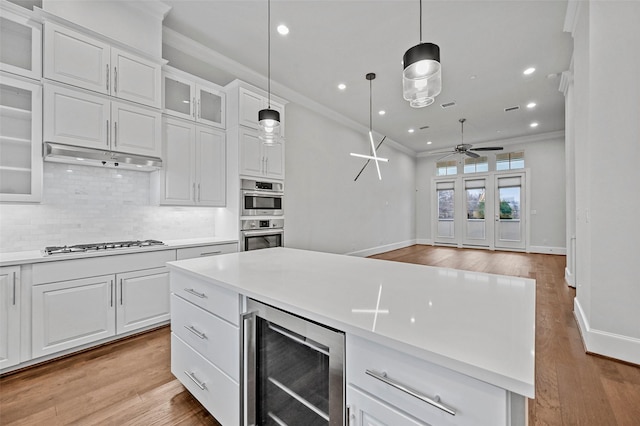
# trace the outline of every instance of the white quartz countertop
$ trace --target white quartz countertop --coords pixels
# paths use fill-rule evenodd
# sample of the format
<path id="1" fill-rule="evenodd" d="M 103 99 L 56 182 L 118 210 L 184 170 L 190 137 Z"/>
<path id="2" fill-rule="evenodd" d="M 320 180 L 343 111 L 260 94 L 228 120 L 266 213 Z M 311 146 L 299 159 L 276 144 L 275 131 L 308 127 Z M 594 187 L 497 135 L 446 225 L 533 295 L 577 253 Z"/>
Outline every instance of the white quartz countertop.
<path id="1" fill-rule="evenodd" d="M 42 250 L 25 251 L 0 253 L 0 266 L 6 266 L 46 262 L 77 259 L 85 258 L 135 253 L 151 251 L 164 250 L 193 247 L 216 244 L 234 243 L 238 242 L 237 238 L 221 237 L 208 237 L 204 238 L 199 238 L 172 240 L 164 240 L 165 245 L 161 245 L 144 247 L 120 248 L 118 249 L 60 254 L 52 255 L 44 255 Z M 104 241 L 110 241 L 108 238 Z"/>
<path id="2" fill-rule="evenodd" d="M 368 339 L 530 398 L 534 398 L 535 326 L 535 280 L 497 275 L 285 248 L 273 248 L 168 263 L 170 267 L 318 322 Z"/>

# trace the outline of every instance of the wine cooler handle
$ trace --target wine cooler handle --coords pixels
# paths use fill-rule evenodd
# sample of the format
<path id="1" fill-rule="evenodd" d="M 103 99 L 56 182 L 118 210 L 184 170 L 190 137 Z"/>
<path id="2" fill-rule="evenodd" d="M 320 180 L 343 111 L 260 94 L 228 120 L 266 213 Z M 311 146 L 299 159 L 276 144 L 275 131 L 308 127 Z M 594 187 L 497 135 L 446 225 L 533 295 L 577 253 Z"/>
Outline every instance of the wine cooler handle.
<path id="1" fill-rule="evenodd" d="M 241 323 L 242 335 L 240 352 L 241 380 L 240 379 L 241 396 L 240 413 L 241 425 L 248 426 L 256 425 L 256 329 L 255 321 L 257 312 L 254 311 L 241 314 Z"/>

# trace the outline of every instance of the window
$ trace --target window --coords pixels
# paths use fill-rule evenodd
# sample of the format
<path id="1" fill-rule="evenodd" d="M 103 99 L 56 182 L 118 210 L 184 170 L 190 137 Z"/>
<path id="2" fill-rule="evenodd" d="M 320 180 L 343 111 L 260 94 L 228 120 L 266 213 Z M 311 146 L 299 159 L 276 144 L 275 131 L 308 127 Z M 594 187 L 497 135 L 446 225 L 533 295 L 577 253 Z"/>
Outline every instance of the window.
<path id="1" fill-rule="evenodd" d="M 520 169 L 524 168 L 524 154 L 524 151 L 496 154 L 496 170 L 500 171 L 501 170 Z"/>
<path id="2" fill-rule="evenodd" d="M 465 158 L 464 163 L 464 174 L 471 173 L 488 172 L 488 157 L 483 156 L 476 158 Z"/>
<path id="3" fill-rule="evenodd" d="M 455 206 L 454 201 L 454 189 L 437 189 L 438 199 L 438 218 L 441 220 L 454 220 L 454 210 Z"/>
<path id="4" fill-rule="evenodd" d="M 456 160 L 451 160 L 449 161 L 441 161 L 436 163 L 437 172 L 437 176 L 452 175 L 457 175 L 457 164 Z"/>

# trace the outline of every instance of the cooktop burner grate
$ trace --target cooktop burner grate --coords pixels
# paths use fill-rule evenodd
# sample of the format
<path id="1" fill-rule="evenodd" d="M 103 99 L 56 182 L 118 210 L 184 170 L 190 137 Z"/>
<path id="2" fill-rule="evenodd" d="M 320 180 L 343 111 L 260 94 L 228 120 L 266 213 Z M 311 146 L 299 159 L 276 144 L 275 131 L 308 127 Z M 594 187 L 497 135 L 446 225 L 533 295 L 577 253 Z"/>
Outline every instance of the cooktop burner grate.
<path id="1" fill-rule="evenodd" d="M 124 248 L 147 247 L 151 246 L 164 245 L 163 241 L 155 240 L 129 240 L 131 241 L 108 242 L 100 243 L 80 244 L 68 246 L 53 246 L 47 247 L 43 250 L 46 255 L 73 253 L 82 253 L 86 252 Z"/>

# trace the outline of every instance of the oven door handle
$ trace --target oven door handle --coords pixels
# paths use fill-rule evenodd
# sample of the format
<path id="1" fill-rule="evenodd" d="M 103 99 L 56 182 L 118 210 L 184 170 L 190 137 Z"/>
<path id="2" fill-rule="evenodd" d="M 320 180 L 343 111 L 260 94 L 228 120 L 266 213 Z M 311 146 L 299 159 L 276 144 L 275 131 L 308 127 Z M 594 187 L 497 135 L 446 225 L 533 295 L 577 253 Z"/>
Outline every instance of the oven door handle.
<path id="1" fill-rule="evenodd" d="M 277 234 L 281 234 L 284 232 L 283 228 L 271 228 L 269 229 L 262 230 L 258 230 L 242 231 L 244 235 L 244 236 L 248 237 L 255 236 L 272 235 Z"/>
<path id="2" fill-rule="evenodd" d="M 270 192 L 266 191 L 262 192 L 262 191 L 258 192 L 250 191 L 244 191 L 242 196 L 246 196 L 267 197 L 277 197 L 281 198 L 284 194 L 280 192 Z"/>

